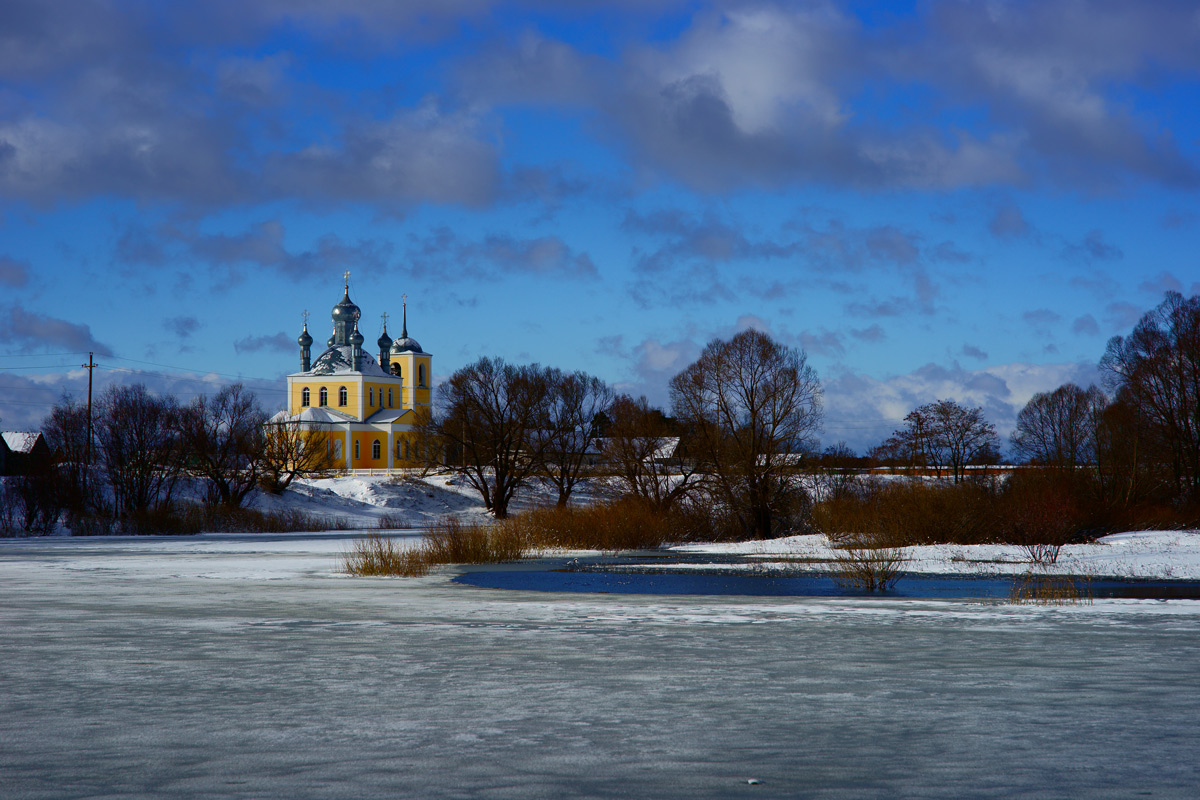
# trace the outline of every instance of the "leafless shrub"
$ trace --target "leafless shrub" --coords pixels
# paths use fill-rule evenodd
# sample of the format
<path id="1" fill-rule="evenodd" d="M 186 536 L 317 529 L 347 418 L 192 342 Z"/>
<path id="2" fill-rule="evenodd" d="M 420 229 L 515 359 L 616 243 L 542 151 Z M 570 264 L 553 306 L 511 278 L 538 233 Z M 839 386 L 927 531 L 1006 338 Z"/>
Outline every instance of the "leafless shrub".
<path id="1" fill-rule="evenodd" d="M 361 576 L 392 576 L 415 577 L 426 575 L 429 571 L 431 563 L 422 547 L 408 548 L 399 546 L 395 541 L 378 533 L 371 533 L 351 543 L 350 550 L 344 554 L 344 570 L 350 574 Z"/>
<path id="2" fill-rule="evenodd" d="M 376 522 L 376 528 L 383 530 L 390 530 L 405 529 L 414 527 L 407 518 L 400 514 L 396 513 L 387 513 L 380 516 Z"/>
<path id="3" fill-rule="evenodd" d="M 679 539 L 681 514 L 677 512 L 663 512 L 642 499 L 624 498 L 612 503 L 581 507 L 558 507 L 537 509 L 512 517 L 504 526 L 516 529 L 522 537 L 536 547 L 613 551 L 659 547 L 666 542 Z"/>
<path id="4" fill-rule="evenodd" d="M 995 537 L 994 512 L 996 492 L 992 485 L 970 482 L 951 485 L 904 481 L 864 481 L 857 493 L 834 498 L 816 505 L 813 512 L 813 522 L 817 528 L 833 536 L 868 531 L 882 538 L 881 542 L 889 546 L 902 546 L 941 543 L 975 544 L 993 541 Z"/>
<path id="5" fill-rule="evenodd" d="M 903 575 L 907 557 L 903 548 L 882 546 L 878 536 L 858 534 L 829 540 L 834 549 L 835 563 L 833 578 L 840 585 L 872 592 L 889 590 Z"/>
<path id="6" fill-rule="evenodd" d="M 996 516 L 999 540 L 1020 545 L 1034 563 L 1044 565 L 1056 563 L 1062 548 L 1081 526 L 1083 516 L 1080 510 L 1073 490 L 1071 473 L 1052 470 L 1025 471 L 1012 478 L 1002 493 Z"/>
<path id="7" fill-rule="evenodd" d="M 529 548 L 529 543 L 524 531 L 510 524 L 467 523 L 453 517 L 447 517 L 430 526 L 421 545 L 430 563 L 457 564 L 493 563 L 518 560 L 524 557 Z"/>
<path id="8" fill-rule="evenodd" d="M 1016 604 L 1061 605 L 1078 604 L 1092 604 L 1090 577 L 1075 578 L 1071 576 L 1066 576 L 1029 573 L 1014 582 L 1010 590 L 1009 601 Z"/>

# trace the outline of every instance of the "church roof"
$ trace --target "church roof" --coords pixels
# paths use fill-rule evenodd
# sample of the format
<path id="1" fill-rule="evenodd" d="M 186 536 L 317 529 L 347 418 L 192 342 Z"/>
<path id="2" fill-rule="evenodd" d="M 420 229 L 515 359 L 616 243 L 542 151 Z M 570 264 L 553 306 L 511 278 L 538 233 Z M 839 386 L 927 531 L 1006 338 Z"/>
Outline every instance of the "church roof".
<path id="1" fill-rule="evenodd" d="M 382 409 L 367 418 L 366 422 L 373 423 L 390 423 L 398 421 L 407 414 L 413 413 L 412 409 L 396 408 Z"/>
<path id="2" fill-rule="evenodd" d="M 335 346 L 327 349 L 313 361 L 309 374 L 316 375 L 359 374 L 379 376 L 388 375 L 379 365 L 375 358 L 368 351 L 362 351 L 360 355 L 360 368 L 357 373 L 353 368 L 352 346 L 348 345 Z"/>
<path id="3" fill-rule="evenodd" d="M 289 422 L 326 423 L 335 423 L 356 422 L 356 418 L 344 413 L 336 411 L 327 407 L 309 407 L 297 414 L 291 415 L 284 411 L 280 411 L 269 419 L 269 423 L 279 424 Z"/>

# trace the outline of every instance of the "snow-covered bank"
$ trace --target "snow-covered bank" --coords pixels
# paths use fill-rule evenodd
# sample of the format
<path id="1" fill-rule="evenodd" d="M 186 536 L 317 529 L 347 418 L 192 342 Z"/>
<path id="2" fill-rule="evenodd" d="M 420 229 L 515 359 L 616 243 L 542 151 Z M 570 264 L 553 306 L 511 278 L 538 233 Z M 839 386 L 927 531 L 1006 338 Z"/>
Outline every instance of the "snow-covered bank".
<path id="1" fill-rule="evenodd" d="M 1038 567 L 1039 572 L 1122 578 L 1200 580 L 1200 532 L 1194 531 L 1147 531 L 1113 534 L 1088 544 L 1065 546 L 1060 554 L 1057 563 Z M 904 569 L 913 573 L 991 576 L 1023 574 L 1031 569 L 1029 554 L 1022 547 L 1007 545 L 932 545 L 903 548 L 907 559 Z M 734 543 L 680 545 L 673 548 L 678 553 L 744 555 L 757 563 L 745 565 L 746 569 L 799 570 L 825 571 L 836 555 L 822 535 L 805 535 L 765 541 Z"/>
<path id="2" fill-rule="evenodd" d="M 414 475 L 404 477 L 352 476 L 297 481 L 281 495 L 254 494 L 249 505 L 262 511 L 297 511 L 330 521 L 330 526 L 353 531 L 384 528 L 417 530 L 447 516 L 479 521 L 491 520 L 478 494 L 462 476 L 448 474 Z M 1052 573 L 1135 579 L 1200 580 L 1200 531 L 1150 531 L 1113 534 L 1090 544 L 1065 546 L 1056 564 L 1037 568 Z M 806 535 L 766 541 L 677 545 L 670 550 L 679 557 L 674 563 L 655 562 L 655 568 L 683 570 L 705 568 L 705 564 L 689 563 L 687 556 L 743 555 L 749 563 L 727 565 L 730 570 L 827 571 L 836 556 L 823 535 Z M 1031 569 L 1029 554 L 1021 547 L 1000 545 L 935 545 L 905 548 L 905 570 L 910 573 L 983 576 L 1023 574 Z M 519 493 L 510 508 L 515 512 L 556 501 L 552 489 L 535 485 Z M 611 490 L 604 482 L 581 482 L 571 502 L 591 503 L 610 495 Z M 202 548 L 217 547 L 221 537 L 201 537 Z M 84 549 L 104 547 L 104 539 L 88 539 Z M 167 551 L 178 546 L 169 539 L 160 546 Z"/>

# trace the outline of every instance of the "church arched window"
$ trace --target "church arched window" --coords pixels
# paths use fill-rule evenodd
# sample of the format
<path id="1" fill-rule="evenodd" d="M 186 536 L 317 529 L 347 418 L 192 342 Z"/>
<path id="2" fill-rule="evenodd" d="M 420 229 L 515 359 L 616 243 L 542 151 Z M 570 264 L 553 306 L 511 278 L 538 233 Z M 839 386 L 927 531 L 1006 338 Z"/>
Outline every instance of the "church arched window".
<path id="1" fill-rule="evenodd" d="M 377 460 L 381 458 L 381 442 L 377 439 L 372 442 L 372 459 Z"/>
<path id="2" fill-rule="evenodd" d="M 343 441 L 339 438 L 334 440 L 333 445 L 333 454 L 335 459 L 341 459 L 343 452 Z"/>
<path id="3" fill-rule="evenodd" d="M 425 369 L 424 365 L 418 365 L 418 386 L 425 386 Z"/>
<path id="4" fill-rule="evenodd" d="M 326 387 L 322 387 L 319 391 L 319 406 L 328 406 L 328 391 Z"/>
<path id="5" fill-rule="evenodd" d="M 304 407 L 308 407 L 311 403 L 311 399 L 310 390 L 308 387 L 303 387 L 301 394 L 301 405 Z"/>
<path id="6" fill-rule="evenodd" d="M 361 456 L 360 449 L 360 440 L 356 439 L 354 441 L 354 459 L 358 460 Z"/>
<path id="7" fill-rule="evenodd" d="M 374 406 L 374 390 L 372 386 L 369 390 L 369 400 L 368 405 L 372 407 Z"/>
<path id="8" fill-rule="evenodd" d="M 402 459 L 402 441 L 404 440 L 398 438 L 395 442 L 395 459 Z"/>
<path id="9" fill-rule="evenodd" d="M 391 408 L 393 407 L 393 391 L 390 387 L 388 390 L 388 407 Z"/>
<path id="10" fill-rule="evenodd" d="M 348 394 L 346 386 L 341 386 L 339 390 L 338 396 L 339 406 L 346 406 L 348 403 Z"/>

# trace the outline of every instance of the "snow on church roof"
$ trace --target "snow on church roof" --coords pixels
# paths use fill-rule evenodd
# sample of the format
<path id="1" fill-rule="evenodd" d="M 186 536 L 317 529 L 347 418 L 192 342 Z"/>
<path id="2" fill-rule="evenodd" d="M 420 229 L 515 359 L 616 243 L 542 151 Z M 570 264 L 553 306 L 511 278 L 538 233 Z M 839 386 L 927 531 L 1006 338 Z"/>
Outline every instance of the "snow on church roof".
<path id="1" fill-rule="evenodd" d="M 358 421 L 353 417 L 326 407 L 308 407 L 298 414 L 290 415 L 285 411 L 280 411 L 269 419 L 269 423 L 277 424 L 291 422 L 330 423 L 343 423 L 349 421 Z"/>
<path id="2" fill-rule="evenodd" d="M 385 376 L 387 375 L 372 355 L 364 350 L 360 354 L 360 370 L 356 373 L 353 367 L 352 347 L 348 345 L 336 345 L 329 348 L 314 360 L 309 374 L 315 375 L 358 374 Z"/>

